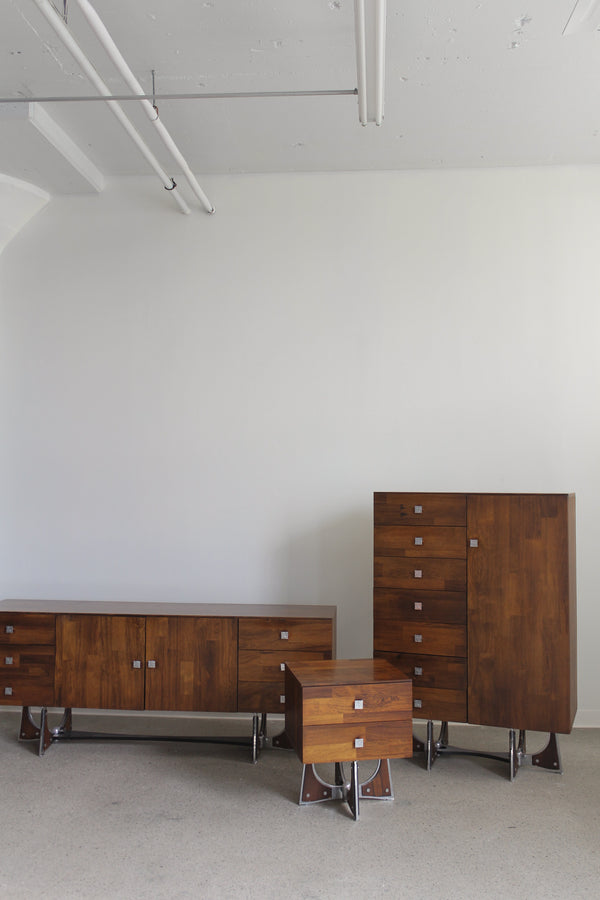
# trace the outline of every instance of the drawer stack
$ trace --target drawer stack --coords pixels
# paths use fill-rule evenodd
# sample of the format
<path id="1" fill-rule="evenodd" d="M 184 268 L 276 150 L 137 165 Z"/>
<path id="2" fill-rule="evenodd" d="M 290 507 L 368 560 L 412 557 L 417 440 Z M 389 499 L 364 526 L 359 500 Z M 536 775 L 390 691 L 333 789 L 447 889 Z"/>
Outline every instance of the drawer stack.
<path id="1" fill-rule="evenodd" d="M 238 682 L 238 712 L 284 713 L 285 708 L 285 677 L 286 663 L 331 659 L 334 637 L 332 620 L 320 618 L 239 617 Z"/>
<path id="2" fill-rule="evenodd" d="M 20 706 L 40 706 L 53 705 L 55 696 L 54 686 L 55 678 L 55 616 L 51 614 L 2 612 L 0 616 L 0 704 Z"/>
<path id="3" fill-rule="evenodd" d="M 413 681 L 413 715 L 418 718 L 460 722 L 467 722 L 467 577 L 466 496 L 462 494 L 440 494 L 376 493 L 374 499 L 374 656 L 391 660 Z"/>
<path id="4" fill-rule="evenodd" d="M 379 660 L 337 660 L 331 663 L 297 664 L 286 671 L 286 692 L 289 696 L 286 708 L 286 731 L 303 764 L 310 764 L 408 757 L 412 755 L 411 683 L 409 679 L 404 680 L 397 668 Z"/>

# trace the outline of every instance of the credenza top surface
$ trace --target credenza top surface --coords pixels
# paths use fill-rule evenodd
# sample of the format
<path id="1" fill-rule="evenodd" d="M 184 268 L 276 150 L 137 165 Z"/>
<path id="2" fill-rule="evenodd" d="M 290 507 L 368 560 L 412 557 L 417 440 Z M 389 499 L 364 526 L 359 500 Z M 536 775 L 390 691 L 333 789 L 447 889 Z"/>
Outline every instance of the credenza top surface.
<path id="1" fill-rule="evenodd" d="M 0 602 L 0 612 L 66 614 L 161 616 L 211 616 L 244 618 L 253 617 L 312 618 L 335 619 L 337 607 L 316 605 L 248 604 L 177 602 L 147 602 L 93 601 L 5 599 Z"/>

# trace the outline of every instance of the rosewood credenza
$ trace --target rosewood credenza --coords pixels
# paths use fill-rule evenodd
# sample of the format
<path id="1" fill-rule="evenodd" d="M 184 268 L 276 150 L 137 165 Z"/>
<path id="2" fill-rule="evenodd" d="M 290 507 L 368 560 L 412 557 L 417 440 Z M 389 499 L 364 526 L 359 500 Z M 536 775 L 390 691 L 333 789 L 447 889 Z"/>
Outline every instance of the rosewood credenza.
<path id="1" fill-rule="evenodd" d="M 38 739 L 41 755 L 53 740 L 73 738 L 71 709 L 249 713 L 253 714 L 253 759 L 265 734 L 267 714 L 285 712 L 285 664 L 303 660 L 331 659 L 335 654 L 336 610 L 334 606 L 61 601 L 5 600 L 0 603 L 0 704 L 23 707 L 20 735 L 21 739 Z M 50 731 L 46 713 L 49 706 L 65 709 L 62 725 Z M 39 724 L 32 719 L 31 707 L 42 710 Z"/>

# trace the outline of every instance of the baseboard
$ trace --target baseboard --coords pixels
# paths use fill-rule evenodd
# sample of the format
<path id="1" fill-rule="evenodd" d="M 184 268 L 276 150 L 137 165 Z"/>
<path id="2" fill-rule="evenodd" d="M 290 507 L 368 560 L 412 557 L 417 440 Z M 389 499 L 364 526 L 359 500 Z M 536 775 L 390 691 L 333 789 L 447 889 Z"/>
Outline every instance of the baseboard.
<path id="1" fill-rule="evenodd" d="M 579 709 L 575 717 L 574 726 L 576 728 L 600 728 L 600 710 L 586 709 Z"/>

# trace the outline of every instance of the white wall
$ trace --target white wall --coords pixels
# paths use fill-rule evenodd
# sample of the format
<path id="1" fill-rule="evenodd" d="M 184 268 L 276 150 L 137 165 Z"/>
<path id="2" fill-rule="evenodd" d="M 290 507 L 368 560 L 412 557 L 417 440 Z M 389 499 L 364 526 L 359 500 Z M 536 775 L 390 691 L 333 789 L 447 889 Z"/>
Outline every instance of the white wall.
<path id="1" fill-rule="evenodd" d="M 32 184 L 0 173 L 0 253 L 26 223 L 50 200 L 50 196 L 47 192 Z"/>
<path id="2" fill-rule="evenodd" d="M 424 173 L 221 177 L 202 181 L 218 212 L 182 217 L 153 179 L 113 181 L 101 196 L 54 199 L 0 256 L 1 321 L 0 356 L 2 597 L 337 603 L 340 655 L 371 654 L 372 492 L 378 490 L 577 492 L 580 680 L 578 724 L 600 725 L 599 572 L 595 557 L 600 541 L 599 324 L 600 168 Z"/>

